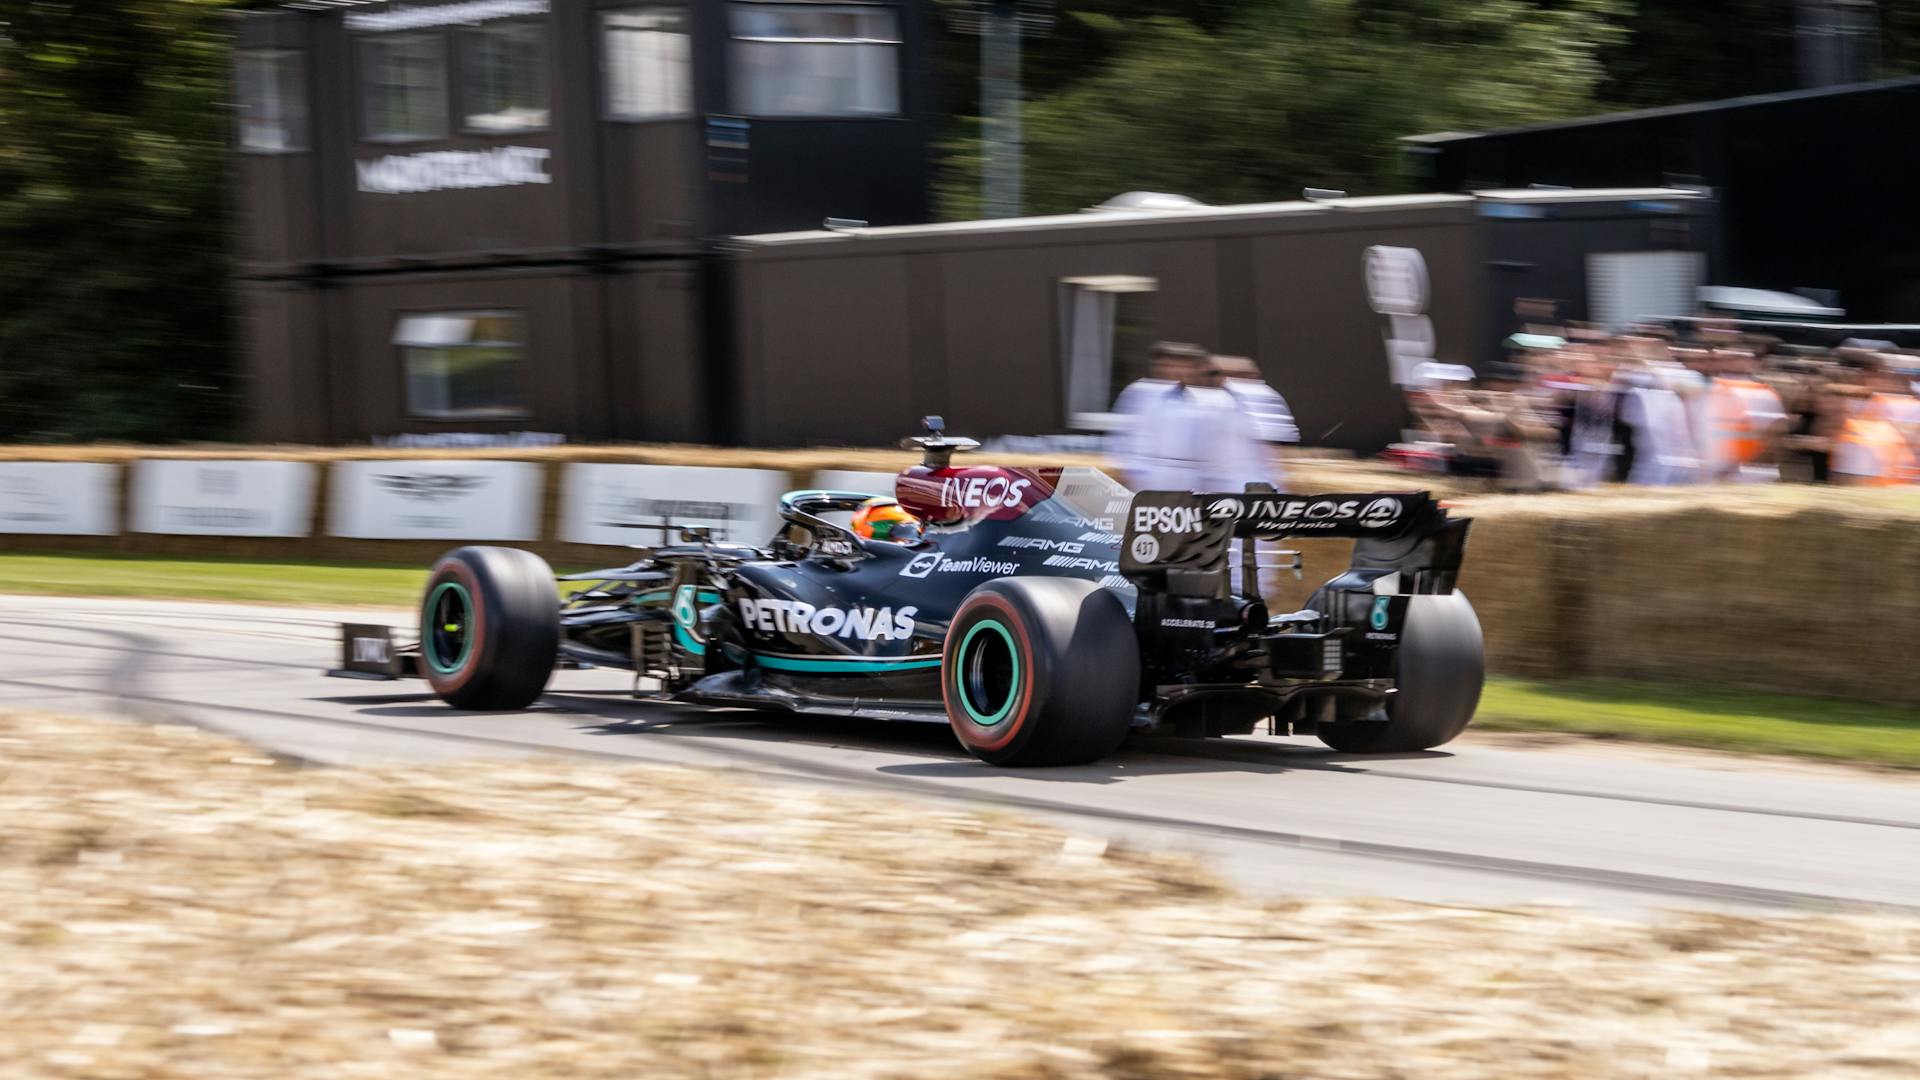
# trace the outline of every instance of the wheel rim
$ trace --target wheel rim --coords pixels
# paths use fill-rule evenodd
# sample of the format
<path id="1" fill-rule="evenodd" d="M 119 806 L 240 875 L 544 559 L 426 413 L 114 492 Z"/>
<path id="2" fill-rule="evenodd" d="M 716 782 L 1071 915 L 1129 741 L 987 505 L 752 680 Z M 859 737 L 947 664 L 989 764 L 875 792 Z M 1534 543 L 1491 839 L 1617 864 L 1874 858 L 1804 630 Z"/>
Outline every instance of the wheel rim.
<path id="1" fill-rule="evenodd" d="M 954 662 L 954 685 L 956 697 L 969 720 L 980 727 L 991 728 L 1004 723 L 1012 713 L 1020 685 L 1021 671 L 1018 651 L 1012 635 L 1006 626 L 997 620 L 987 619 L 973 625 L 963 638 Z"/>
<path id="2" fill-rule="evenodd" d="M 430 593 L 424 608 L 422 628 L 422 652 L 432 670 L 441 675 L 455 675 L 464 668 L 471 655 L 474 639 L 472 621 L 473 609 L 472 598 L 465 586 L 449 580 L 438 585 Z"/>

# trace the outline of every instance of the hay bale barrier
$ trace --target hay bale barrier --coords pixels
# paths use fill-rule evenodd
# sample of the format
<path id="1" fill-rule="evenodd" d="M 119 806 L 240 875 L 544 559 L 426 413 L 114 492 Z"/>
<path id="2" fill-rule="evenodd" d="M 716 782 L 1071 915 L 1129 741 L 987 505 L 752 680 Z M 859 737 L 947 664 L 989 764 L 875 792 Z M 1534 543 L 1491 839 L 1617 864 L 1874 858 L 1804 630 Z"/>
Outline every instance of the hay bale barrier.
<path id="1" fill-rule="evenodd" d="M 1920 920 L 1893 917 L 1743 918 L 1695 913 L 1636 923 L 1550 910 L 1495 910 L 1362 900 L 1264 903 L 1231 893 L 1181 859 L 1138 854 L 1019 819 L 719 773 L 546 762 L 474 762 L 433 769 L 298 770 L 205 731 L 0 712 L 0 1046 L 0 1076 L 292 1080 L 306 1077 L 513 1078 L 751 1077 L 864 1078 L 1365 1078 L 1909 1077 L 1920 1051 Z"/>
<path id="2" fill-rule="evenodd" d="M 1808 488 L 1649 490 L 1618 489 L 1593 494 L 1464 499 L 1459 509 L 1477 519 L 1461 584 L 1482 614 L 1492 668 L 1503 673 L 1547 677 L 1595 676 L 1708 682 L 1753 689 L 1920 706 L 1920 501 L 1920 492 L 1870 492 Z"/>

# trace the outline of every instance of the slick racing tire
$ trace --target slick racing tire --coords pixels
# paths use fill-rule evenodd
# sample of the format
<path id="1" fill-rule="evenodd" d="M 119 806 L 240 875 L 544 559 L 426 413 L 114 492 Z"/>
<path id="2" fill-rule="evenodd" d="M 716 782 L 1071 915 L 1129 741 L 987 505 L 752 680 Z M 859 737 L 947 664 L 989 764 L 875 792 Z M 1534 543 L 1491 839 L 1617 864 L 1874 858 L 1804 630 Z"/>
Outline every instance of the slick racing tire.
<path id="1" fill-rule="evenodd" d="M 977 758 L 1000 766 L 1058 766 L 1092 762 L 1115 752 L 1129 731 L 1139 699 L 1139 649 L 1130 618 L 1118 597 L 1088 581 L 1054 578 L 1002 578 L 983 584 L 966 597 L 950 626 L 943 651 L 942 689 L 950 724 L 961 744 Z"/>
<path id="2" fill-rule="evenodd" d="M 1334 750 L 1351 753 L 1401 753 L 1427 750 L 1450 742 L 1467 727 L 1477 708 L 1485 679 L 1484 640 L 1476 613 L 1463 593 L 1415 596 L 1411 598 L 1395 662 L 1396 689 L 1386 708 L 1388 722 L 1350 722 L 1320 725 L 1319 738 Z"/>
<path id="3" fill-rule="evenodd" d="M 423 597 L 421 620 L 421 670 L 437 695 L 450 705 L 466 710 L 511 710 L 524 708 L 540 697 L 556 663 L 559 640 L 559 605 L 552 570 L 542 558 L 523 550 L 495 547 L 465 547 L 444 555 L 434 567 Z"/>

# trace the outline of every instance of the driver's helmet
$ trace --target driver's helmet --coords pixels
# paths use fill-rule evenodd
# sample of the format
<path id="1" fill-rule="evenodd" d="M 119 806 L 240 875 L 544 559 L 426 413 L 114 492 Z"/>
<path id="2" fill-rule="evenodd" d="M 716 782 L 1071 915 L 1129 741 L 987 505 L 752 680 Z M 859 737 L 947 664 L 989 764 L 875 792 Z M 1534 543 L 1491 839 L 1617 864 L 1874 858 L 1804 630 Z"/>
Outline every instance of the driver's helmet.
<path id="1" fill-rule="evenodd" d="M 904 543 L 913 543 L 922 538 L 924 528 L 921 522 L 892 499 L 876 497 L 865 502 L 852 518 L 850 528 L 858 536 L 865 539 Z"/>

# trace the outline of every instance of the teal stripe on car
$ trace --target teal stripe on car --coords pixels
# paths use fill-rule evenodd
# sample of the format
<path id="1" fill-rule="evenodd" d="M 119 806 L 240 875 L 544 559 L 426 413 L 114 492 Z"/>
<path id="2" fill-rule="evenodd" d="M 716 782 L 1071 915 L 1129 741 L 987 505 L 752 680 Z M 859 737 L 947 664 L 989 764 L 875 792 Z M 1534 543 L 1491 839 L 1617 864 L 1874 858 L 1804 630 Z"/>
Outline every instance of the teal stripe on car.
<path id="1" fill-rule="evenodd" d="M 812 659 L 756 654 L 756 664 L 770 670 L 820 674 L 873 674 L 900 671 L 930 670 L 939 668 L 942 662 L 940 658 L 910 659 Z"/>

